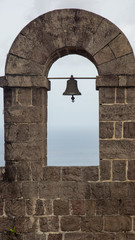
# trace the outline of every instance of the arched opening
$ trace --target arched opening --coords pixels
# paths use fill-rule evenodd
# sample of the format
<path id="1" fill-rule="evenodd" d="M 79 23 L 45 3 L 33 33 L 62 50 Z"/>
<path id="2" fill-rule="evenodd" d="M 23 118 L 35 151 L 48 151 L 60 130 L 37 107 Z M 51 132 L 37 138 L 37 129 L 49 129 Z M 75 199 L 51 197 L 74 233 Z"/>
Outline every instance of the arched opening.
<path id="1" fill-rule="evenodd" d="M 98 102 L 98 92 L 95 88 L 95 79 L 77 79 L 78 83 L 78 87 L 82 95 L 75 98 L 75 103 L 72 103 L 70 97 L 62 95 L 65 90 L 67 80 L 63 79 L 56 79 L 51 81 L 51 90 L 48 94 L 48 132 L 47 139 L 48 154 L 47 161 L 49 166 L 82 166 L 99 165 L 99 133 Z M 49 72 L 48 77 L 66 77 L 72 74 L 76 77 L 94 77 L 98 75 L 95 65 L 86 58 L 79 55 L 68 55 L 64 57 L 57 60 L 52 66 Z"/>

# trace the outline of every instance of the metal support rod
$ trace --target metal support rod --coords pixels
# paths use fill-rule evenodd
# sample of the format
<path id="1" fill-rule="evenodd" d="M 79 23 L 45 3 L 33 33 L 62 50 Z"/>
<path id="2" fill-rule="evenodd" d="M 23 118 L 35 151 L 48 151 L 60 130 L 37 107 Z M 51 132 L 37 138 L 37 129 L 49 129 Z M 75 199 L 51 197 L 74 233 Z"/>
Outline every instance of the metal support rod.
<path id="1" fill-rule="evenodd" d="M 51 77 L 47 78 L 48 80 L 53 79 L 51 80 L 56 79 L 69 79 L 71 77 Z M 96 77 L 74 77 L 74 79 L 96 79 Z"/>

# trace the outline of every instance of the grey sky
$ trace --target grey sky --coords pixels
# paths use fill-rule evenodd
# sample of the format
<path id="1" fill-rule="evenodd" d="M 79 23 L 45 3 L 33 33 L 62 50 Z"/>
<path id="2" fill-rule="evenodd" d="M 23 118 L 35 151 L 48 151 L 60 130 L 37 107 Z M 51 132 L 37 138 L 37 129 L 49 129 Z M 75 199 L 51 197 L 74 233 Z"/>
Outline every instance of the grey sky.
<path id="1" fill-rule="evenodd" d="M 50 165 L 98 165 L 98 98 L 98 94 L 95 90 L 95 84 L 94 80 L 92 81 L 81 80 L 78 82 L 80 91 L 82 92 L 82 96 L 76 98 L 76 101 L 73 105 L 70 101 L 70 98 L 62 96 L 66 86 L 66 82 L 61 80 L 56 81 L 52 81 L 52 87 L 49 93 L 49 103 L 48 126 L 49 130 L 48 135 L 48 157 Z M 135 0 L 47 0 L 0 0 L 0 30 L 1 34 L 0 41 L 0 76 L 4 75 L 4 69 L 6 57 L 12 43 L 23 27 L 35 18 L 44 13 L 55 9 L 70 8 L 79 8 L 94 12 L 108 19 L 118 26 L 125 34 L 129 40 L 135 52 Z M 78 56 L 70 56 L 72 55 L 60 59 L 54 63 L 49 73 L 49 76 L 69 76 L 73 74 L 77 76 L 95 76 L 98 74 L 96 68 L 88 60 Z M 4 165 L 3 148 L 3 116 L 2 112 L 3 110 L 2 91 L 0 91 L 1 102 L 0 109 L 0 134 L 1 138 L 0 147 L 0 164 Z M 65 148 L 66 143 L 68 147 Z"/>

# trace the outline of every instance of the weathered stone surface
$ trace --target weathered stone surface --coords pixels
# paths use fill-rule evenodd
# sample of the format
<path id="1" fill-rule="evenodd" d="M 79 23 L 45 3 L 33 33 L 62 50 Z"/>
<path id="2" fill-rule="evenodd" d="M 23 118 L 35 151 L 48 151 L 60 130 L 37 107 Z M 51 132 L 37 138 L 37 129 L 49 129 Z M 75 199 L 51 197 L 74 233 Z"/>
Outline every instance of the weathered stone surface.
<path id="1" fill-rule="evenodd" d="M 103 160 L 103 162 L 101 159 L 100 164 L 100 180 L 102 181 L 106 180 L 110 180 L 111 178 L 111 161 L 107 160 Z"/>
<path id="2" fill-rule="evenodd" d="M 77 181 L 81 180 L 81 168 L 79 167 L 66 167 L 62 168 L 62 180 L 65 181 Z"/>
<path id="3" fill-rule="evenodd" d="M 115 232 L 130 231 L 132 228 L 131 217 L 125 216 L 105 216 L 104 219 L 104 230 L 107 231 Z"/>
<path id="4" fill-rule="evenodd" d="M 107 104 L 111 103 L 115 103 L 115 88 L 111 88 L 107 87 L 105 88 L 103 87 L 99 89 L 99 103 L 101 104 L 105 104 L 106 103 Z M 108 76 L 108 80 L 109 82 L 109 78 Z"/>
<path id="5" fill-rule="evenodd" d="M 99 137 L 103 139 L 106 138 L 113 138 L 114 134 L 114 123 L 112 122 L 100 122 L 99 125 Z"/>
<path id="6" fill-rule="evenodd" d="M 13 219 L 8 217 L 0 217 L 0 232 L 9 231 L 12 225 Z"/>
<path id="7" fill-rule="evenodd" d="M 3 214 L 3 210 L 4 202 L 1 198 L 0 201 L 0 216 L 4 215 Z"/>
<path id="8" fill-rule="evenodd" d="M 13 98 L 12 100 L 13 89 L 8 87 L 4 88 L 4 106 L 7 107 L 12 106 L 12 104 Z"/>
<path id="9" fill-rule="evenodd" d="M 128 171 L 127 176 L 129 180 L 135 180 L 135 160 L 131 160 L 131 162 L 129 159 L 128 164 Z"/>
<path id="10" fill-rule="evenodd" d="M 32 90 L 28 88 L 20 88 L 16 89 L 16 104 L 15 102 L 16 106 L 18 104 L 22 106 L 28 106 L 32 104 L 31 93 Z"/>
<path id="11" fill-rule="evenodd" d="M 82 171 L 83 181 L 98 181 L 99 177 L 99 170 L 97 166 L 89 166 L 91 167 L 82 168 Z"/>
<path id="12" fill-rule="evenodd" d="M 81 220 L 81 230 L 84 232 L 99 232 L 103 230 L 103 218 L 100 216 L 90 216 L 88 217 L 82 217 Z"/>
<path id="13" fill-rule="evenodd" d="M 118 180 L 119 181 L 125 181 L 126 179 L 126 162 L 127 161 L 123 160 L 118 161 L 120 160 L 114 160 L 113 163 L 113 179 L 114 181 Z"/>
<path id="14" fill-rule="evenodd" d="M 34 215 L 35 211 L 36 204 L 36 200 L 30 199 L 25 201 L 26 207 L 26 215 Z"/>
<path id="15" fill-rule="evenodd" d="M 6 181 L 8 182 L 4 181 L 6 182 L 1 182 L 0 185 L 0 196 L 5 199 L 13 199 L 20 198 L 21 196 L 22 186 L 21 188 L 21 183 L 16 182 L 12 182 Z"/>
<path id="16" fill-rule="evenodd" d="M 125 140 L 108 140 L 110 141 L 104 140 L 100 140 L 100 159 L 129 159 L 134 159 L 135 157 L 135 141 Z"/>
<path id="17" fill-rule="evenodd" d="M 110 88 L 114 87 L 118 87 L 119 85 L 119 77 L 116 75 L 106 75 L 102 76 L 96 76 L 96 89 L 100 91 L 101 87 L 108 87 L 106 88 L 112 87 Z"/>
<path id="18" fill-rule="evenodd" d="M 42 166 L 40 162 L 37 162 L 33 161 L 35 162 L 31 162 L 31 170 L 32 180 L 35 181 L 39 181 L 43 180 L 43 170 Z"/>
<path id="19" fill-rule="evenodd" d="M 69 201 L 65 200 L 67 201 L 63 200 L 54 200 L 53 204 L 54 210 L 54 215 L 69 215 Z"/>
<path id="20" fill-rule="evenodd" d="M 62 217 L 61 220 L 61 230 L 64 231 L 76 231 L 80 230 L 80 228 L 81 218 L 78 216 L 69 216 L 65 217 Z"/>

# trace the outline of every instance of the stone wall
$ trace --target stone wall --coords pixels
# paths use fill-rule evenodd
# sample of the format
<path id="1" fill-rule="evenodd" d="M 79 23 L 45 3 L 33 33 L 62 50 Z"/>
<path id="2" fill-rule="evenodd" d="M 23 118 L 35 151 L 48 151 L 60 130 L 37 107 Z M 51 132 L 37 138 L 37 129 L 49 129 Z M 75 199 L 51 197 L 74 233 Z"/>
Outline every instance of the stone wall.
<path id="1" fill-rule="evenodd" d="M 122 32 L 113 24 L 100 16 L 86 11 L 75 9 L 65 9 L 47 13 L 34 20 L 25 27 L 16 38 L 7 57 L 5 77 L 0 77 L 0 86 L 4 88 L 4 110 L 5 132 L 5 168 L 0 168 L 0 240 L 8 240 L 12 239 L 29 240 L 135 240 L 135 234 L 135 141 L 135 62 L 131 46 Z M 96 82 L 96 87 L 99 92 L 99 108 L 100 114 L 99 118 L 100 140 L 100 166 L 80 167 L 47 167 L 47 92 L 50 88 L 47 74 L 51 66 L 58 58 L 72 53 L 81 55 L 86 57 L 96 65 L 99 73 Z M 10 229 L 16 228 L 16 233 L 11 233 Z"/>

